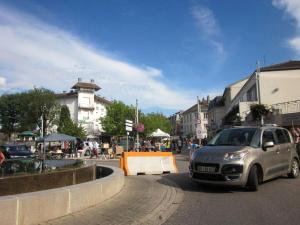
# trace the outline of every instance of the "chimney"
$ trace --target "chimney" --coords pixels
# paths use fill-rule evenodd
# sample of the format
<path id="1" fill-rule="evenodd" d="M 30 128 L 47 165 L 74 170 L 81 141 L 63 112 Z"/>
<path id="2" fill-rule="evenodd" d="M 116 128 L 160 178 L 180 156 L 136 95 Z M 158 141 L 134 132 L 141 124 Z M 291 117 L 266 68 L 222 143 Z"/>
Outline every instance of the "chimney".
<path id="1" fill-rule="evenodd" d="M 90 83 L 94 83 L 94 79 L 89 80 L 92 82 Z"/>
<path id="2" fill-rule="evenodd" d="M 82 78 L 78 78 L 78 82 L 82 82 Z"/>

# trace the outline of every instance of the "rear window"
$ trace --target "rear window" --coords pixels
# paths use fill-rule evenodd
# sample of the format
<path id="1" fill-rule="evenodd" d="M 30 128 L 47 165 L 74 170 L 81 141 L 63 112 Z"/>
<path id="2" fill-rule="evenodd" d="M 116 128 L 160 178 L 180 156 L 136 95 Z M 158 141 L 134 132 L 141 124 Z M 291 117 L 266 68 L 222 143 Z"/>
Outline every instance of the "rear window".
<path id="1" fill-rule="evenodd" d="M 280 144 L 289 143 L 290 141 L 290 139 L 287 132 L 285 130 L 281 129 L 276 129 L 275 132 L 276 135 L 278 140 L 278 144 Z"/>

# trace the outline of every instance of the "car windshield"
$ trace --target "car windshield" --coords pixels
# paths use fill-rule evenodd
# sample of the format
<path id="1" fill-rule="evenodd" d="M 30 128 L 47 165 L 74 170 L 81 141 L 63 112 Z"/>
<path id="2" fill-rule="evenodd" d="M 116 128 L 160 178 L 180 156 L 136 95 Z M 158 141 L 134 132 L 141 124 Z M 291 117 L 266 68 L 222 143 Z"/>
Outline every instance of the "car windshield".
<path id="1" fill-rule="evenodd" d="M 250 146 L 253 136 L 255 133 L 257 129 L 255 128 L 235 128 L 231 129 L 226 129 L 216 135 L 208 144 L 208 146 Z"/>
<path id="2" fill-rule="evenodd" d="M 28 152 L 28 151 L 27 147 L 23 145 L 18 145 L 20 146 L 16 145 L 18 146 L 7 146 L 7 150 L 10 152 Z"/>

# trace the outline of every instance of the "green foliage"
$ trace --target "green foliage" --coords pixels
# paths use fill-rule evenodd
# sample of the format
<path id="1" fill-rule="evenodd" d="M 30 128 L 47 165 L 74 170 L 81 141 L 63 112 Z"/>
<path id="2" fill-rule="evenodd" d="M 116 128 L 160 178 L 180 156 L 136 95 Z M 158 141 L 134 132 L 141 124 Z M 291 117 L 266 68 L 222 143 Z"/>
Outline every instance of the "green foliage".
<path id="1" fill-rule="evenodd" d="M 59 105 L 56 103 L 56 99 L 55 95 L 52 91 L 42 88 L 38 89 L 36 88 L 27 92 L 13 94 L 3 95 L 0 98 L 0 122 L 2 127 L 1 131 L 5 133 L 9 136 L 13 133 L 22 131 L 27 130 L 33 130 L 37 128 L 37 127 L 41 128 L 41 115 L 43 115 L 44 129 L 44 133 L 50 125 L 57 124 L 57 116 L 60 109 Z"/>
<path id="2" fill-rule="evenodd" d="M 37 126 L 41 129 L 41 123 L 40 119 L 43 114 L 43 120 L 44 134 L 45 134 L 48 127 L 50 126 L 58 123 L 58 119 L 57 115 L 59 114 L 60 108 L 60 107 L 56 101 L 56 97 L 54 93 L 54 92 L 51 91 L 43 88 L 35 88 L 25 93 L 24 94 L 24 101 L 26 102 L 27 110 L 26 110 L 28 114 L 25 116 L 26 120 L 25 119 L 24 124 L 28 127 L 33 129 L 33 128 Z"/>
<path id="3" fill-rule="evenodd" d="M 164 131 L 165 132 L 170 133 L 171 129 L 171 125 L 168 118 L 161 113 L 150 113 L 148 114 L 142 114 L 141 117 L 140 121 L 143 123 L 144 123 L 145 129 L 144 133 L 140 136 L 144 137 L 148 136 L 158 128 Z"/>
<path id="4" fill-rule="evenodd" d="M 21 124 L 22 119 L 23 121 L 23 116 L 21 116 L 25 113 L 23 111 L 23 107 L 21 99 L 21 94 L 10 94 L 6 95 L 2 95 L 0 98 L 0 117 L 1 131 L 4 133 L 8 134 L 10 138 L 11 134 L 20 130 L 22 125 Z"/>
<path id="5" fill-rule="evenodd" d="M 125 121 L 126 119 L 135 121 L 134 120 L 135 116 L 135 108 L 132 106 L 128 106 L 123 103 L 124 102 L 118 101 L 113 101 L 112 104 L 107 105 L 106 107 L 107 113 L 106 117 L 102 118 L 101 119 L 101 123 L 105 132 L 111 135 L 116 136 L 122 136 L 126 134 L 125 127 Z"/>
<path id="6" fill-rule="evenodd" d="M 128 119 L 134 121 L 135 119 L 135 106 L 126 106 L 123 102 L 119 101 L 115 101 L 106 107 L 107 113 L 106 117 L 101 119 L 102 126 L 106 133 L 116 136 L 122 136 L 126 134 L 125 125 L 125 120 Z M 171 128 L 170 122 L 167 117 L 160 113 L 153 113 L 145 114 L 139 111 L 139 122 L 143 123 L 145 128 L 144 132 L 139 134 L 141 137 L 145 137 L 154 131 L 158 128 L 166 132 L 170 132 Z M 132 134 L 135 134 L 134 130 Z"/>
<path id="7" fill-rule="evenodd" d="M 254 104 L 250 106 L 251 113 L 253 118 L 253 120 L 257 120 L 261 119 L 262 116 L 266 116 L 270 111 L 270 109 L 268 109 L 266 105 L 260 104 Z"/>
<path id="8" fill-rule="evenodd" d="M 61 108 L 59 120 L 59 126 L 57 130 L 60 133 L 62 133 L 77 137 L 80 137 L 81 139 L 85 139 L 86 135 L 86 133 L 84 129 L 79 125 L 71 120 L 70 113 L 68 107 L 64 105 Z"/>

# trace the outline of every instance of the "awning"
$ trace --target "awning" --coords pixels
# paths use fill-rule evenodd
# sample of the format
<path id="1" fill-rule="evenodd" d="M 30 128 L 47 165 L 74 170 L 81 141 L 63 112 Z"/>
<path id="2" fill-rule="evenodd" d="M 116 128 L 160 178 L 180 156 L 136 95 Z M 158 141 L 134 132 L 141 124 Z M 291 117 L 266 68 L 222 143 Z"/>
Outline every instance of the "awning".
<path id="1" fill-rule="evenodd" d="M 47 142 L 64 141 L 76 141 L 76 137 L 71 136 L 69 135 L 58 133 L 53 133 L 48 135 L 43 138 L 39 138 L 37 141 L 38 142 Z"/>
<path id="2" fill-rule="evenodd" d="M 151 134 L 150 137 L 168 137 L 169 139 L 170 135 L 168 133 L 164 132 L 158 128 L 158 129 Z"/>

